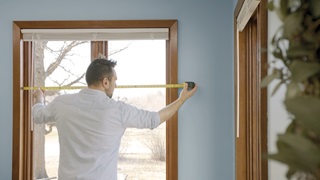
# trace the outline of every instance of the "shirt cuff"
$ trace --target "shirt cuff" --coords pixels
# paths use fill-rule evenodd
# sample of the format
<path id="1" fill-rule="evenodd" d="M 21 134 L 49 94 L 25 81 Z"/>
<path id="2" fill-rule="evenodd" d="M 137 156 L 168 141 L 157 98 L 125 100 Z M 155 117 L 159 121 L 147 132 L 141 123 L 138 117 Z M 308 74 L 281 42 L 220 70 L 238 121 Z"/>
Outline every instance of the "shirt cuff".
<path id="1" fill-rule="evenodd" d="M 158 113 L 157 112 L 153 112 L 154 114 L 154 118 L 152 118 L 151 130 L 152 129 L 157 128 L 160 124 L 160 117 Z"/>

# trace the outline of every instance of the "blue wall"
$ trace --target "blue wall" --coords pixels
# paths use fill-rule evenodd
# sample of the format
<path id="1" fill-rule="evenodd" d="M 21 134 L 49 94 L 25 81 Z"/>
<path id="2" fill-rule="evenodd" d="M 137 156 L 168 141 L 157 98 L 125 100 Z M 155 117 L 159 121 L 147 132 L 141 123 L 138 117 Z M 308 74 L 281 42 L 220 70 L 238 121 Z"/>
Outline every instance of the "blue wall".
<path id="1" fill-rule="evenodd" d="M 0 180 L 11 180 L 12 157 L 12 101 L 12 21 L 19 20 L 109 20 L 152 19 L 178 19 L 179 82 L 192 81 L 198 83 L 199 89 L 195 96 L 182 107 L 179 112 L 179 179 L 184 180 L 234 180 L 234 161 L 233 84 L 233 18 L 234 0 L 204 0 L 200 1 L 188 0 L 97 0 L 93 1 L 85 0 L 57 0 L 53 1 L 41 0 L 12 0 L 0 2 L 0 75 L 1 79 L 0 102 Z"/>

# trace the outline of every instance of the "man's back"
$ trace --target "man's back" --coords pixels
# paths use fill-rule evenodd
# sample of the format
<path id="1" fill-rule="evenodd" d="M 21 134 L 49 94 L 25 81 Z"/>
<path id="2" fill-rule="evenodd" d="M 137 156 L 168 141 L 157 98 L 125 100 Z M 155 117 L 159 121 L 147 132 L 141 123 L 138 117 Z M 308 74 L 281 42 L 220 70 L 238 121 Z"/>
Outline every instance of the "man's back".
<path id="1" fill-rule="evenodd" d="M 77 94 L 60 96 L 56 98 L 55 106 L 56 106 L 58 114 L 56 124 L 58 130 L 60 146 L 59 179 L 64 179 L 68 180 L 75 179 L 116 179 L 117 171 L 117 166 L 118 150 L 121 138 L 125 130 L 122 126 L 120 119 L 121 117 L 120 108 L 118 103 L 109 98 L 102 92 L 86 89 Z"/>
<path id="2" fill-rule="evenodd" d="M 57 126 L 60 146 L 60 152 L 59 171 L 58 175 L 60 180 L 84 179 L 88 180 L 92 179 L 99 180 L 114 180 L 117 176 L 117 164 L 118 154 L 121 138 L 124 132 L 127 127 L 146 128 L 154 128 L 158 126 L 160 121 L 159 116 L 156 112 L 152 112 L 141 110 L 121 102 L 115 101 L 106 96 L 103 92 L 86 88 L 76 94 L 64 95 L 56 97 L 53 101 L 46 106 L 40 104 L 34 105 L 35 120 L 39 123 L 55 122 Z"/>

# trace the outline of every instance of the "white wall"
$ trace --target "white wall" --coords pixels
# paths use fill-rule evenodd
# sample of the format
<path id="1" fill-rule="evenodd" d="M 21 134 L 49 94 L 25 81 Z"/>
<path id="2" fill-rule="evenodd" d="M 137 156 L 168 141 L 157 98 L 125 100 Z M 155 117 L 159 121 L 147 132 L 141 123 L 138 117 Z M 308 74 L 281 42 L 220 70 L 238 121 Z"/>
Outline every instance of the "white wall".
<path id="1" fill-rule="evenodd" d="M 12 160 L 12 115 L 13 111 L 12 106 L 12 63 L 12 21 L 19 20 L 101 20 L 144 19 L 178 19 L 178 47 L 179 55 L 178 70 L 179 82 L 192 81 L 198 83 L 199 87 L 197 94 L 184 105 L 179 112 L 179 179 L 184 180 L 230 180 L 234 179 L 234 147 L 233 80 L 233 12 L 234 0 L 203 0 L 199 1 L 189 0 L 96 0 L 92 1 L 86 0 L 57 0 L 53 1 L 43 0 L 11 0 L 9 1 L 0 1 L 0 75 L 1 79 L 0 102 L 0 179 L 7 180 L 11 179 Z"/>

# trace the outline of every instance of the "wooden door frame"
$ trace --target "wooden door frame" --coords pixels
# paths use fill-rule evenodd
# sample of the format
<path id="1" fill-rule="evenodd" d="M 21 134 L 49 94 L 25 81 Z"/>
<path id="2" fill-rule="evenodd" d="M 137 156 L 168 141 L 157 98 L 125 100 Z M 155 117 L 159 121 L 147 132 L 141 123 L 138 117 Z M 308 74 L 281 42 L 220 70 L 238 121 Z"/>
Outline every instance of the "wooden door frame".
<path id="1" fill-rule="evenodd" d="M 234 83 L 235 91 L 235 142 L 236 180 L 268 180 L 268 173 L 267 160 L 265 156 L 267 153 L 267 88 L 262 89 L 260 86 L 261 79 L 267 75 L 267 51 L 267 1 L 261 0 L 255 12 L 242 32 L 238 32 L 237 23 L 237 18 L 245 1 L 246 0 L 238 0 L 234 13 L 234 52 L 235 56 L 234 61 L 235 66 L 234 73 L 235 85 Z M 249 37 L 251 34 L 256 34 L 256 37 Z M 257 42 L 250 44 L 248 40 Z M 239 122 L 237 118 L 239 112 Z M 241 83 L 237 82 L 238 78 Z M 241 127 L 238 130 L 237 126 Z M 254 62 L 251 60 L 257 60 Z"/>
<path id="2" fill-rule="evenodd" d="M 30 91 L 22 91 L 20 87 L 26 87 L 31 86 L 31 72 L 29 58 L 23 57 L 24 55 L 23 50 L 28 48 L 23 46 L 21 29 L 86 29 L 90 28 L 94 29 L 105 28 L 169 28 L 169 40 L 166 41 L 166 84 L 174 84 L 178 83 L 178 25 L 178 20 L 101 20 L 97 21 L 91 20 L 88 21 L 14 21 L 13 24 L 13 111 L 13 128 L 12 161 L 12 180 L 32 180 L 32 139 L 33 135 L 31 130 L 30 115 L 31 104 L 32 100 Z M 174 180 L 178 179 L 178 114 L 176 113 L 166 124 L 166 180 Z M 177 89 L 166 89 L 166 103 L 169 104 L 178 98 L 178 93 Z"/>

